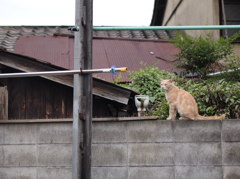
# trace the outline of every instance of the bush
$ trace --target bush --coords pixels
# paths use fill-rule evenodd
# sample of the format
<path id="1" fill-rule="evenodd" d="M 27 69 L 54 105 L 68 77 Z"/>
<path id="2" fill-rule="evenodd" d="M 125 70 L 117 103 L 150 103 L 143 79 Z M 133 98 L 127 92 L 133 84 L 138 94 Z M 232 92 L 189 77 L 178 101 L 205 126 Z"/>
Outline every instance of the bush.
<path id="1" fill-rule="evenodd" d="M 163 79 L 176 78 L 176 75 L 159 70 L 158 68 L 154 66 L 149 66 L 148 68 L 145 64 L 144 66 L 145 68 L 135 72 L 131 72 L 129 77 L 132 82 L 129 85 L 130 88 L 137 91 L 141 93 L 141 94 L 148 95 L 151 97 L 151 101 L 159 101 L 162 95 L 163 96 L 164 95 L 160 88 L 160 79 Z"/>
<path id="2" fill-rule="evenodd" d="M 210 80 L 200 81 L 192 81 L 181 78 L 173 74 L 162 71 L 157 68 L 153 66 L 145 67 L 145 68 L 130 74 L 130 78 L 132 81 L 132 83 L 128 85 L 128 87 L 139 92 L 144 95 L 148 95 L 152 97 L 151 104 L 149 107 L 148 115 L 158 115 L 160 119 L 166 119 L 168 116 L 168 109 L 169 109 L 164 92 L 160 88 L 159 84 L 161 79 L 176 79 L 176 86 L 185 90 L 189 92 L 193 95 L 197 102 L 199 107 L 199 113 L 202 115 L 215 115 L 226 114 L 227 118 L 240 118 L 240 87 L 239 83 L 235 82 L 231 82 L 224 80 L 208 81 Z"/>
<path id="3" fill-rule="evenodd" d="M 240 118 L 240 86 L 237 82 L 222 80 L 213 81 L 205 80 L 207 81 L 197 82 L 187 82 L 183 85 L 182 86 L 185 90 L 191 93 L 195 98 L 198 104 L 200 114 L 210 116 L 215 115 L 226 114 L 227 119 L 228 118 Z"/>
<path id="4" fill-rule="evenodd" d="M 150 97 L 150 103 L 148 113 L 148 115 L 158 115 L 161 119 L 165 119 L 168 114 L 168 105 L 165 96 L 164 92 L 160 89 L 160 79 L 175 79 L 179 78 L 176 75 L 159 70 L 157 67 L 153 66 L 147 66 L 143 63 L 144 68 L 139 70 L 140 71 L 131 72 L 129 76 L 129 77 L 132 82 L 127 87 L 139 92 L 140 94 L 147 95 Z"/>
<path id="5" fill-rule="evenodd" d="M 175 38 L 171 40 L 176 47 L 180 49 L 180 53 L 176 55 L 180 63 L 178 67 L 185 69 L 186 72 L 197 73 L 202 78 L 206 78 L 207 74 L 213 72 L 216 67 L 223 68 L 223 67 L 219 61 L 224 59 L 226 64 L 227 63 L 236 57 L 233 56 L 233 47 L 231 44 L 232 41 L 239 37 L 239 33 L 229 38 L 221 38 L 215 41 L 209 33 L 207 36 L 192 37 L 179 32 L 178 31 Z"/>

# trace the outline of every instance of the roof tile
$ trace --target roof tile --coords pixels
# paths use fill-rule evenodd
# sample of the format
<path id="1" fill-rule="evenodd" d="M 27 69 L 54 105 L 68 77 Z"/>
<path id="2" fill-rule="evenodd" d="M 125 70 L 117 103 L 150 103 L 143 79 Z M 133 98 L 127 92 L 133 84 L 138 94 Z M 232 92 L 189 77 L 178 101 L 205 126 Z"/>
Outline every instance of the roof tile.
<path id="1" fill-rule="evenodd" d="M 14 50 L 15 44 L 5 42 L 5 40 L 9 42 L 10 40 L 11 42 L 10 38 L 13 41 L 17 40 L 20 36 L 32 36 L 30 35 L 39 36 L 44 36 L 49 35 L 60 34 L 73 35 L 73 33 L 68 30 L 68 26 L 0 26 L 0 44 L 9 50 L 12 51 Z M 123 31 L 114 30 L 110 31 L 94 31 L 93 34 L 94 37 L 98 37 L 119 38 L 125 38 L 142 39 L 157 40 L 162 39 L 166 39 L 166 37 L 170 36 L 175 33 L 173 32 L 170 33 L 164 30 L 127 30 Z"/>

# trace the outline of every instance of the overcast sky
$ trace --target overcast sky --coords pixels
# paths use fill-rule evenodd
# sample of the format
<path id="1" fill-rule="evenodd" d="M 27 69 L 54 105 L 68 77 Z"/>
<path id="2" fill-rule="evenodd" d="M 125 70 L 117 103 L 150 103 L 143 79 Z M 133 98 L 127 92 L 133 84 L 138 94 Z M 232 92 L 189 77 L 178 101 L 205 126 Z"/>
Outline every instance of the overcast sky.
<path id="1" fill-rule="evenodd" d="M 0 25 L 75 25 L 75 0 L 9 0 L 0 0 Z M 93 16 L 93 20 L 94 26 L 98 26 L 102 25 L 109 26 L 146 26 L 150 25 L 154 4 L 154 0 L 93 0 L 94 4 L 93 10 L 94 10 Z"/>

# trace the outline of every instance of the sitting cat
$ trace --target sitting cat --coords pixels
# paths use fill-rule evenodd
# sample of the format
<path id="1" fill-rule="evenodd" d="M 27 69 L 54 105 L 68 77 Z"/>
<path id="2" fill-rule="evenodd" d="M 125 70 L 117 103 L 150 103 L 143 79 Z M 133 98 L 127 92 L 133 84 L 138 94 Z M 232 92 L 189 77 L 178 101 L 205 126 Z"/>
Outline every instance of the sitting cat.
<path id="1" fill-rule="evenodd" d="M 193 119 L 191 120 L 200 119 L 224 119 L 225 117 L 225 115 L 217 116 L 211 116 L 207 117 L 199 115 L 198 108 L 197 104 L 193 96 L 189 93 L 188 92 L 181 89 L 180 89 L 172 83 L 174 81 L 172 80 L 161 80 L 160 85 L 162 90 L 163 89 L 165 92 L 166 98 L 168 102 L 169 106 L 169 118 L 168 116 L 167 120 L 175 120 L 177 112 L 179 113 L 180 117 L 179 119 Z"/>

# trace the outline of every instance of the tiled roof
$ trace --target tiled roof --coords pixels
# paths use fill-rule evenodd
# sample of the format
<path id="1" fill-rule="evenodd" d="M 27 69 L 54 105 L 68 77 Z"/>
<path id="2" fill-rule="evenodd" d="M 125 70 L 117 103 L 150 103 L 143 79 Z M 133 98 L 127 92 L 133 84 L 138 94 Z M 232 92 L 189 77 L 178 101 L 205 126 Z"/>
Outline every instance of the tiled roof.
<path id="1" fill-rule="evenodd" d="M 16 43 L 20 36 L 51 36 L 56 34 L 73 35 L 73 33 L 72 32 L 68 30 L 68 26 L 0 26 L 0 46 L 5 48 L 9 51 L 14 51 L 14 50 Z M 112 31 L 93 31 L 93 37 L 117 38 L 144 39 L 154 40 L 165 39 L 174 35 L 174 32 L 170 31 L 162 30 L 130 30 L 120 31 L 114 30 Z"/>

